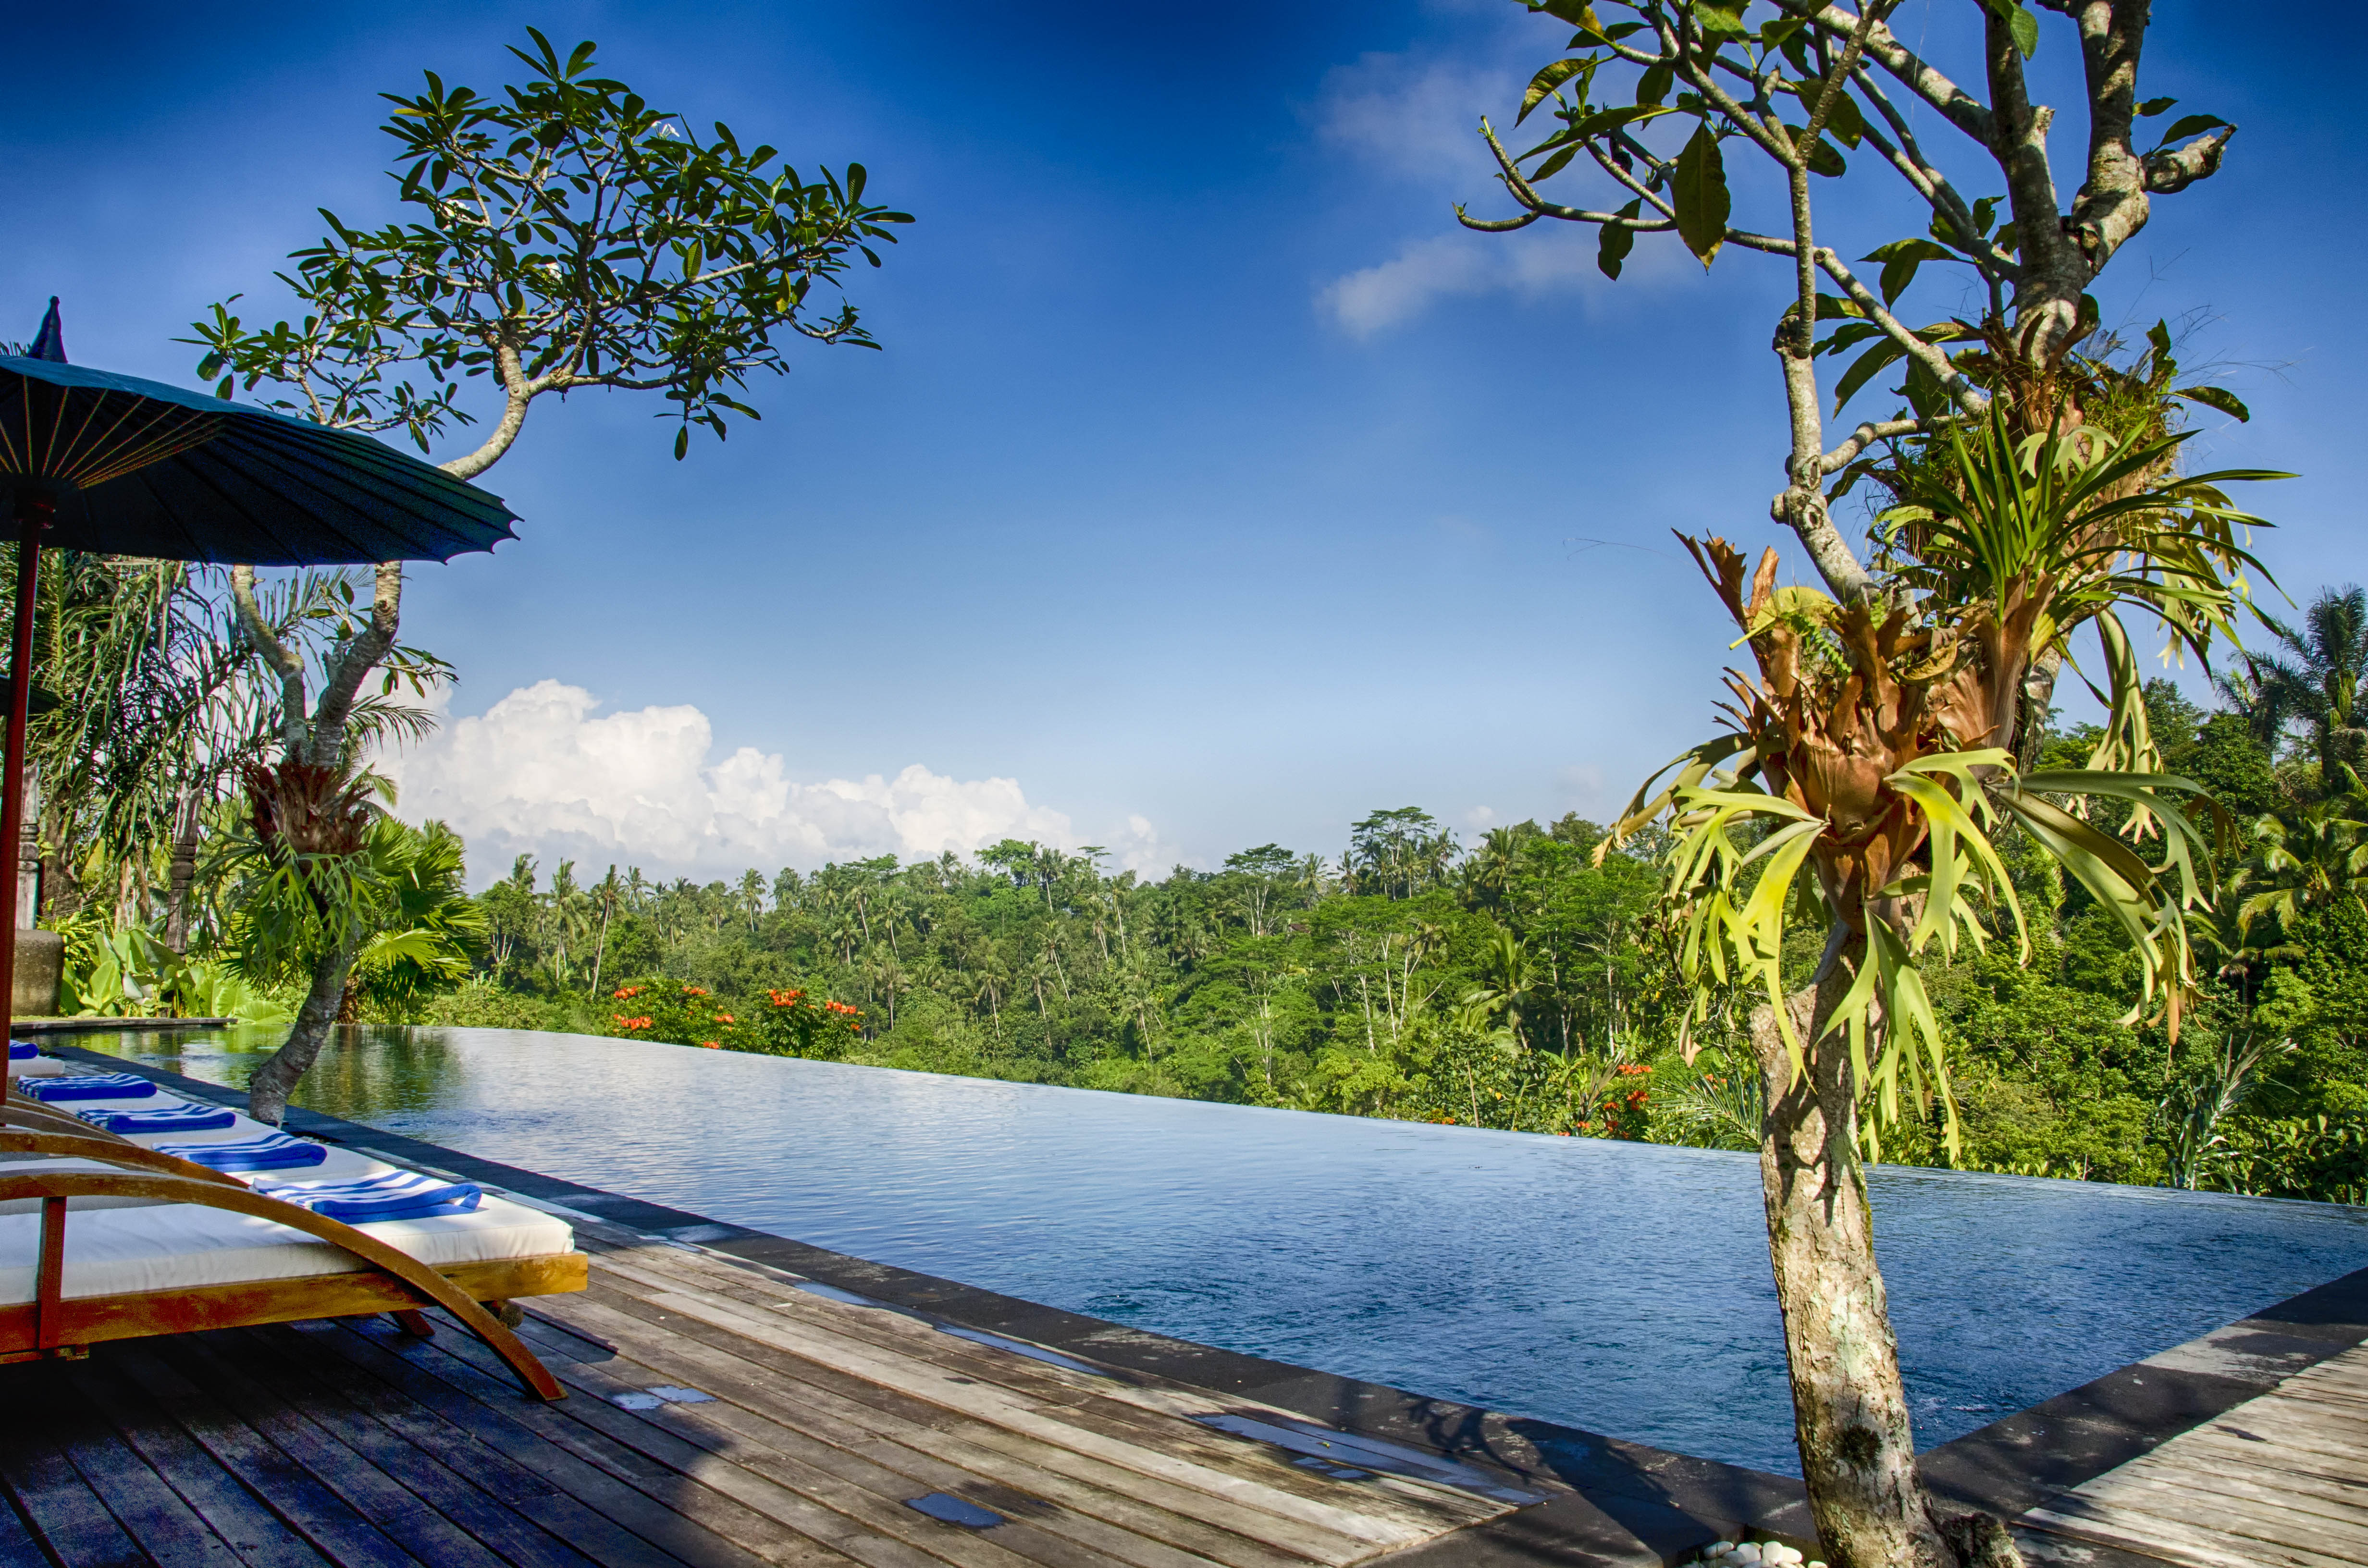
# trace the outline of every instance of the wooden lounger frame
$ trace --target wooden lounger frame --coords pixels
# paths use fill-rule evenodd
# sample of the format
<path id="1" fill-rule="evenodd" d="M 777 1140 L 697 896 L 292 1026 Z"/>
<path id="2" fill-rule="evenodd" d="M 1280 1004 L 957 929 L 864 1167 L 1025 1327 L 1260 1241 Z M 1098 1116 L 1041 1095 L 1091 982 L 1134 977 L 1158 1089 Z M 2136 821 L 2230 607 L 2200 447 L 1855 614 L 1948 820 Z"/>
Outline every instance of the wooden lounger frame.
<path id="1" fill-rule="evenodd" d="M 0 1363 L 85 1354 L 89 1345 L 107 1340 L 318 1318 L 392 1312 L 414 1333 L 427 1331 L 419 1308 L 442 1306 L 506 1362 L 529 1393 L 547 1402 L 564 1398 L 565 1392 L 526 1346 L 480 1302 L 505 1303 L 518 1297 L 582 1290 L 588 1283 L 588 1258 L 580 1251 L 435 1268 L 347 1223 L 256 1192 L 226 1174 L 142 1147 L 66 1114 L 10 1096 L 0 1109 L 0 1154 L 60 1155 L 125 1165 L 122 1171 L 0 1174 L 0 1201 L 28 1199 L 40 1201 L 41 1224 L 34 1301 L 0 1306 Z M 64 1298 L 62 1289 L 68 1199 L 80 1197 L 124 1198 L 213 1208 L 270 1220 L 336 1246 L 368 1265 L 363 1270 L 288 1278 L 87 1297 Z"/>

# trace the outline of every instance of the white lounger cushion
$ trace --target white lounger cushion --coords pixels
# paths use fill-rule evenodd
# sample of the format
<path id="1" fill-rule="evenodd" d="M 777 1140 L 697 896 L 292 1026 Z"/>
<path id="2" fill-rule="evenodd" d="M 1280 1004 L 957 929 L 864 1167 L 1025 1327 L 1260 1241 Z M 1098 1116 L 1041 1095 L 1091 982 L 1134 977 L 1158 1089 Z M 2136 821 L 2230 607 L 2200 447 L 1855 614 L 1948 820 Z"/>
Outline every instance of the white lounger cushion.
<path id="1" fill-rule="evenodd" d="M 65 1063 L 44 1056 L 22 1060 L 10 1059 L 7 1068 L 11 1076 L 32 1077 L 44 1077 L 63 1075 L 66 1071 Z"/>
<path id="2" fill-rule="evenodd" d="M 362 1269 L 369 1267 L 350 1254 L 277 1222 L 199 1206 L 175 1204 L 69 1213 L 63 1294 L 79 1297 L 260 1281 Z M 431 1266 L 443 1267 L 570 1253 L 574 1248 L 572 1228 L 553 1216 L 488 1195 L 475 1210 L 419 1220 L 372 1222 L 356 1228 Z M 0 1305 L 33 1301 L 40 1218 L 28 1214 L 0 1215 Z"/>

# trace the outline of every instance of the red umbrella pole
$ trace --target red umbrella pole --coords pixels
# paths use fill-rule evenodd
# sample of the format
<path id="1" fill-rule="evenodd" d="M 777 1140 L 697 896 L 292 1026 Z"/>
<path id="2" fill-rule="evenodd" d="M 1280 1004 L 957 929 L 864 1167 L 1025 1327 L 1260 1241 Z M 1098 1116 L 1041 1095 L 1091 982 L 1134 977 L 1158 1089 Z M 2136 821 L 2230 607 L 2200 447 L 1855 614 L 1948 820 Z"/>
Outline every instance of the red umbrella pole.
<path id="1" fill-rule="evenodd" d="M 21 529 L 10 665 L 7 676 L 5 765 L 0 767 L 0 1021 L 6 1025 L 0 1032 L 13 1037 L 13 1012 L 27 731 L 41 536 L 52 518 L 53 506 L 47 498 L 22 498 L 17 506 L 17 521 Z"/>

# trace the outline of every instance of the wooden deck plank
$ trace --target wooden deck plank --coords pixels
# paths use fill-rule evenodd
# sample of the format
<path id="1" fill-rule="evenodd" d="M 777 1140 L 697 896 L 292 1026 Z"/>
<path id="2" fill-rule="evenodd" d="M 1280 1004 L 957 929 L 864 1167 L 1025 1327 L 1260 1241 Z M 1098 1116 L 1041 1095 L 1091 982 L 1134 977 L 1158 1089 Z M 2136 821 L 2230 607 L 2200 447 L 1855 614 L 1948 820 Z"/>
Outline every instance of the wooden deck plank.
<path id="1" fill-rule="evenodd" d="M 726 1369 L 675 1357 L 635 1364 L 658 1381 L 694 1386 L 717 1397 L 693 1408 L 669 1404 L 647 1415 L 698 1430 L 716 1428 L 757 1448 L 756 1466 L 768 1467 L 775 1453 L 886 1498 L 901 1499 L 942 1490 L 1008 1514 L 1019 1507 L 1014 1522 L 1027 1538 L 1039 1529 L 1092 1549 L 1096 1561 L 1113 1561 L 1139 1568 L 1185 1568 L 1204 1559 L 1060 1506 L 1057 1499 L 1012 1490 L 984 1475 L 931 1459 L 915 1450 L 874 1444 L 858 1430 L 849 1434 L 856 1447 L 817 1438 L 776 1420 L 767 1412 L 777 1404 L 751 1381 Z M 530 1322 L 523 1332 L 553 1370 L 569 1358 L 565 1335 Z M 1023 1552 L 1040 1562 L 1067 1561 L 1031 1540 Z"/>
<path id="2" fill-rule="evenodd" d="M 939 1348 L 938 1341 L 954 1338 L 916 1324 L 913 1331 L 928 1336 L 926 1353 L 908 1345 L 891 1349 L 873 1346 L 805 1312 L 787 1313 L 746 1303 L 603 1258 L 602 1269 L 635 1281 L 653 1303 L 698 1315 L 747 1335 L 860 1371 L 865 1376 L 933 1401 L 1028 1429 L 1052 1419 L 1074 1435 L 1070 1406 L 1080 1396 L 1126 1402 L 1135 1390 L 1064 1371 L 1008 1352 L 987 1351 L 996 1360 L 982 1364 L 973 1342 L 955 1340 L 958 1348 Z M 1323 1490 L 1303 1472 L 1252 1460 L 1255 1448 L 1195 1426 L 1169 1429 L 1172 1442 L 1204 1448 L 1218 1459 L 1200 1458 L 1202 1469 L 1230 1471 L 1235 1494 L 1262 1496 L 1259 1506 L 1317 1521 L 1362 1539 L 1395 1545 L 1425 1538 L 1438 1528 L 1435 1515 L 1395 1499 L 1372 1501 L 1362 1513 L 1348 1514 L 1320 1495 Z M 1173 1456 L 1143 1449 L 1139 1439 L 1111 1435 L 1099 1447 L 1147 1456 L 1161 1469 L 1173 1469 Z M 1486 1517 L 1503 1508 L 1442 1495 L 1438 1502 L 1466 1517 Z M 1041 1398 L 1038 1392 L 1050 1373 L 1088 1383 L 1083 1390 L 1054 1380 L 1055 1396 Z M 1039 1407 L 1046 1403 L 1064 1407 L 1057 1418 Z M 815 1297 L 814 1309 L 839 1307 Z M 1190 1402 L 1207 1408 L 1204 1394 Z"/>
<path id="3" fill-rule="evenodd" d="M 326 1560 L 227 1471 L 209 1453 L 112 1368 L 110 1357 L 74 1365 L 67 1377 L 75 1393 L 108 1422 L 119 1437 L 161 1477 L 250 1568 L 324 1568 Z"/>
<path id="4" fill-rule="evenodd" d="M 2357 1348 L 2338 1354 L 2111 1471 L 2050 1500 L 2022 1517 L 2026 1524 L 2146 1553 L 2186 1568 L 2353 1568 L 2368 1560 L 2368 1349 Z"/>
<path id="5" fill-rule="evenodd" d="M 524 1413 L 515 1397 L 498 1405 L 481 1402 L 353 1324 L 344 1324 L 325 1346 L 393 1386 L 413 1400 L 458 1425 L 466 1426 L 518 1464 L 547 1479 L 572 1498 L 686 1568 L 755 1568 L 763 1561 L 705 1527 L 544 1438 L 519 1418 Z"/>
<path id="6" fill-rule="evenodd" d="M 575 1400 L 549 1406 L 518 1399 L 514 1384 L 476 1366 L 444 1341 L 455 1337 L 449 1334 L 435 1341 L 405 1340 L 404 1358 L 485 1407 L 504 1406 L 516 1422 L 550 1444 L 762 1562 L 795 1564 L 804 1568 L 841 1568 L 853 1560 L 814 1538 L 786 1526 L 706 1484 L 701 1478 L 678 1471 L 609 1437 L 583 1416 Z"/>
<path id="7" fill-rule="evenodd" d="M 1330 1501 L 1326 1481 L 1292 1466 L 1273 1463 L 1258 1448 L 1196 1425 L 1178 1428 L 1172 1419 L 1250 1402 L 1212 1400 L 1205 1392 L 1182 1390 L 1114 1372 L 1108 1377 L 1064 1368 L 1006 1349 L 961 1339 L 904 1313 L 839 1302 L 806 1290 L 765 1267 L 686 1247 L 643 1247 L 626 1254 L 627 1267 L 703 1282 L 719 1295 L 776 1312 L 832 1336 L 855 1337 L 884 1352 L 957 1369 L 975 1380 L 1066 1408 L 1065 1416 L 1121 1440 L 1146 1441 L 1224 1469 L 1255 1458 L 1250 1477 L 1322 1501 Z M 1432 1530 L 1442 1509 L 1462 1522 L 1475 1522 L 1505 1512 L 1505 1505 L 1454 1489 L 1389 1478 L 1381 1483 L 1384 1497 L 1370 1506 L 1377 1512 L 1395 1514 L 1418 1529 Z M 1388 1492 L 1416 1487 L 1418 1495 L 1408 1512 Z M 1288 1411 L 1269 1413 L 1292 1420 Z"/>
<path id="8" fill-rule="evenodd" d="M 865 1493 L 800 1464 L 787 1482 L 749 1461 L 757 1457 L 740 1438 L 700 1430 L 689 1420 L 666 1420 L 665 1411 L 705 1408 L 665 1406 L 655 1412 L 628 1411 L 612 1404 L 606 1394 L 649 1387 L 563 1363 L 552 1370 L 585 1397 L 570 1403 L 570 1414 L 619 1442 L 679 1472 L 691 1475 L 748 1506 L 879 1568 L 924 1568 L 939 1558 L 961 1568 L 1024 1568 L 1030 1560 L 974 1531 L 944 1525 L 905 1506 L 905 1500 L 928 1489 L 911 1487 L 901 1497 Z M 493 1375 L 498 1363 L 457 1342 L 451 1348 Z M 1098 1555 L 1088 1568 L 1109 1568 L 1110 1560 Z"/>
<path id="9" fill-rule="evenodd" d="M 779 1323 L 805 1336 L 807 1356 L 833 1365 L 848 1351 L 902 1366 L 923 1381 L 966 1378 L 971 1385 L 996 1389 L 1117 1442 L 1144 1445 L 1324 1505 L 1333 1503 L 1331 1490 L 1310 1473 L 1271 1461 L 1257 1447 L 1198 1425 L 1177 1426 L 1173 1418 L 1188 1410 L 1208 1411 L 1224 1401 L 1133 1387 L 951 1335 L 900 1314 L 857 1307 L 784 1287 L 785 1299 L 710 1290 L 671 1256 L 652 1261 L 646 1248 L 618 1267 L 613 1255 L 601 1259 L 602 1269 L 639 1285 L 645 1296 L 679 1292 L 767 1323 Z M 1438 1530 L 1437 1511 L 1444 1507 L 1461 1523 L 1495 1516 L 1503 1506 L 1450 1492 L 1408 1508 L 1385 1496 L 1364 1505 L 1364 1511 L 1400 1522 L 1422 1538 Z"/>
<path id="10" fill-rule="evenodd" d="M 2194 1568 L 2360 1568 L 2355 1557 L 2329 1557 L 2301 1548 L 2269 1543 L 2149 1513 L 2085 1506 L 2073 1499 L 2058 1499 L 2051 1505 L 2030 1511 L 2025 1519 L 2067 1533 Z"/>
<path id="11" fill-rule="evenodd" d="M 110 1359 L 220 1465 L 256 1495 L 284 1523 L 332 1562 L 361 1568 L 411 1568 L 421 1562 L 381 1532 L 290 1456 L 223 1409 L 158 1357 L 153 1343 L 133 1341 L 111 1346 Z"/>
<path id="12" fill-rule="evenodd" d="M 150 1560 L 47 1434 L 46 1424 L 39 1416 L 51 1387 L 23 1390 L 36 1419 L 10 1421 L 0 1427 L 0 1484 L 35 1532 L 62 1561 L 84 1568 L 150 1568 Z M 53 1384 L 53 1369 L 38 1367 L 25 1381 Z"/>
<path id="13" fill-rule="evenodd" d="M 1223 1470 L 1250 1461 L 1246 1476 L 1327 1503 L 1332 1496 L 1326 1480 L 1288 1464 L 1275 1464 L 1264 1449 L 1195 1424 L 1177 1429 L 1174 1417 L 1205 1414 L 1214 1407 L 1249 1407 L 1246 1400 L 1225 1400 L 1115 1371 L 1104 1377 L 954 1336 L 893 1309 L 863 1308 L 802 1290 L 773 1268 L 696 1248 L 669 1246 L 630 1250 L 627 1264 L 705 1282 L 723 1296 L 777 1312 L 831 1335 L 849 1335 L 880 1349 L 961 1369 L 966 1376 L 1065 1408 L 1065 1416 L 1121 1440 L 1150 1440 Z M 1504 1504 L 1459 1490 L 1383 1474 L 1374 1508 L 1429 1531 L 1441 1510 L 1468 1524 L 1504 1514 Z M 1397 1494 L 1412 1490 L 1411 1509 L 1399 1514 Z M 1296 1419 L 1289 1411 L 1266 1409 L 1282 1419 Z"/>
<path id="14" fill-rule="evenodd" d="M 409 1450 L 397 1461 L 400 1471 L 385 1469 L 310 1413 L 287 1403 L 231 1363 L 219 1338 L 176 1335 L 166 1353 L 179 1371 L 302 1466 L 388 1538 L 433 1568 L 503 1568 L 502 1557 L 434 1506 L 425 1491 L 409 1484 Z"/>
<path id="15" fill-rule="evenodd" d="M 1052 1513 L 1053 1506 L 1041 1499 L 1021 1498 L 1029 1507 L 988 1536 L 932 1521 L 905 1505 L 913 1497 L 945 1489 L 806 1440 L 723 1417 L 736 1407 L 722 1395 L 701 1403 L 661 1405 L 653 1410 L 618 1414 L 662 1431 L 673 1441 L 694 1447 L 860 1525 L 964 1568 L 1014 1568 L 1035 1562 L 1053 1568 L 1119 1568 L 1127 1561 L 1037 1529 L 1030 1516 Z M 641 1378 L 617 1375 L 637 1368 L 623 1359 L 606 1369 L 550 1358 L 546 1362 L 564 1381 L 608 1403 L 609 1396 L 671 1381 L 653 1368 L 640 1367 Z"/>
<path id="16" fill-rule="evenodd" d="M 632 1298 L 619 1304 L 675 1333 L 700 1333 L 734 1348 L 735 1354 L 820 1380 L 843 1379 L 870 1393 L 894 1396 L 930 1426 L 953 1425 L 979 1445 L 1092 1483 L 1156 1501 L 1163 1506 L 1253 1537 L 1272 1546 L 1317 1562 L 1349 1562 L 1368 1553 L 1368 1545 L 1341 1534 L 1265 1511 L 1181 1481 L 1156 1476 L 1069 1448 L 1048 1444 L 1033 1436 L 883 1387 L 848 1369 L 813 1361 L 774 1345 L 749 1338 L 730 1328 L 666 1311 L 647 1300 Z M 572 1299 L 566 1311 L 579 1306 Z"/>
<path id="17" fill-rule="evenodd" d="M 279 1337 L 246 1331 L 215 1338 L 209 1348 L 261 1389 L 303 1413 L 324 1431 L 404 1488 L 501 1561 L 519 1568 L 598 1568 L 591 1560 L 563 1540 L 532 1524 L 500 1497 L 481 1490 L 465 1470 L 409 1441 L 310 1376 L 301 1363 L 287 1355 Z"/>
<path id="18" fill-rule="evenodd" d="M 817 1335 L 803 1326 L 702 1294 L 675 1290 L 652 1292 L 651 1303 L 706 1320 L 751 1338 L 832 1359 L 875 1381 L 989 1421 L 1038 1441 L 1083 1452 L 1149 1474 L 1181 1483 L 1257 1509 L 1379 1546 L 1399 1547 L 1425 1538 L 1420 1530 L 1306 1497 L 1200 1462 L 1111 1438 L 1042 1413 L 1011 1394 L 916 1364 L 867 1353 L 853 1341 Z"/>
<path id="19" fill-rule="evenodd" d="M 243 1559 L 206 1521 L 91 1408 L 77 1398 L 54 1399 L 37 1417 L 85 1483 L 144 1553 L 179 1568 L 246 1568 Z"/>
<path id="20" fill-rule="evenodd" d="M 771 1421 L 854 1454 L 876 1457 L 923 1478 L 971 1475 L 1058 1502 L 1074 1510 L 1232 1568 L 1292 1568 L 1309 1559 L 1270 1549 L 1185 1510 L 1220 1512 L 1209 1499 L 1105 1466 L 1105 1485 L 1013 1456 L 964 1435 L 973 1423 L 898 1396 L 895 1403 L 915 1407 L 913 1419 L 880 1404 L 861 1403 L 833 1387 L 795 1378 L 778 1369 L 796 1359 L 694 1322 L 665 1338 L 664 1348 L 646 1351 L 674 1380 L 721 1393 L 734 1385 L 745 1391 L 744 1403 Z M 591 1302 L 571 1299 L 568 1314 L 597 1329 L 629 1334 L 641 1321 Z M 1162 1506 L 1162 1500 L 1182 1502 L 1182 1509 Z"/>
<path id="21" fill-rule="evenodd" d="M 462 1471 L 484 1491 L 557 1539 L 569 1542 L 604 1568 L 683 1568 L 683 1561 L 571 1494 L 553 1480 L 527 1467 L 478 1431 L 460 1425 L 370 1374 L 315 1334 L 284 1331 L 276 1344 L 282 1354 L 416 1446 L 443 1457 L 449 1466 Z"/>
<path id="22" fill-rule="evenodd" d="M 0 1568 L 53 1568 L 51 1562 L 6 1495 L 6 1487 L 0 1487 Z"/>
<path id="23" fill-rule="evenodd" d="M 2083 1502 L 2094 1506 L 2154 1517 L 2215 1530 L 2227 1535 L 2335 1556 L 2356 1555 L 2355 1548 L 2367 1533 L 2347 1521 L 2330 1520 L 2290 1507 L 2236 1495 L 2224 1487 L 2207 1490 L 2185 1472 L 2116 1472 L 2112 1484 L 2082 1489 Z"/>

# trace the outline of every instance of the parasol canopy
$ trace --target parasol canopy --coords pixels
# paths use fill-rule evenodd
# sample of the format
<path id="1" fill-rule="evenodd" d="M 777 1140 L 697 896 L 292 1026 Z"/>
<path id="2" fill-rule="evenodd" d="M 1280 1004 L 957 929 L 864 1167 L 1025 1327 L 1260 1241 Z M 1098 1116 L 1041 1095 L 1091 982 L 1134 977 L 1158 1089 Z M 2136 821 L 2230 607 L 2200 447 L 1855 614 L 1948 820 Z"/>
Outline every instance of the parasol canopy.
<path id="1" fill-rule="evenodd" d="M 0 526 L 17 538 L 27 502 L 46 501 L 52 510 L 41 543 L 52 547 L 156 559 L 269 565 L 364 563 L 398 560 L 444 561 L 513 538 L 514 513 L 499 499 L 375 439 L 162 383 L 35 358 L 0 357 Z M 56 336 L 45 323 L 43 345 Z"/>

